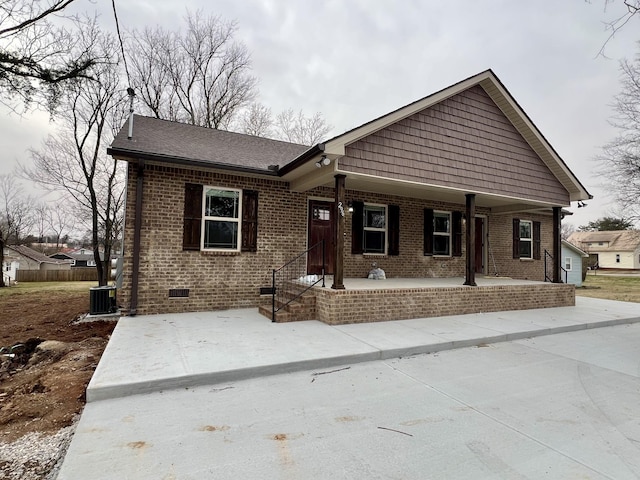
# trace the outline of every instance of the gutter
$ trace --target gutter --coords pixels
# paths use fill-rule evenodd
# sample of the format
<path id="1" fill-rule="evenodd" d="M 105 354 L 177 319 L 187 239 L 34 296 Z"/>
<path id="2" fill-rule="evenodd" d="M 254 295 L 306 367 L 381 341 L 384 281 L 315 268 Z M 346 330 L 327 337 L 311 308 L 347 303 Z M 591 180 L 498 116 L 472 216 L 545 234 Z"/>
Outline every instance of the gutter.
<path id="1" fill-rule="evenodd" d="M 308 161 L 308 160 L 325 151 L 325 143 L 320 143 L 305 151 L 293 160 L 278 170 L 278 175 L 282 176 L 294 170 Z"/>
<path id="2" fill-rule="evenodd" d="M 132 271 L 130 309 L 129 315 L 134 317 L 137 313 L 139 278 L 140 256 L 141 235 L 142 215 L 143 184 L 144 178 L 144 160 L 139 160 L 137 165 L 136 186 L 135 214 L 134 227 Z"/>
<path id="3" fill-rule="evenodd" d="M 177 165 L 192 167 L 196 166 L 210 169 L 212 168 L 231 171 L 235 172 L 273 176 L 278 176 L 278 169 L 264 169 L 249 167 L 245 167 L 221 163 L 164 155 L 144 153 L 139 151 L 120 148 L 115 148 L 111 147 L 107 149 L 107 154 L 119 159 L 126 161 L 130 159 L 146 160 Z"/>

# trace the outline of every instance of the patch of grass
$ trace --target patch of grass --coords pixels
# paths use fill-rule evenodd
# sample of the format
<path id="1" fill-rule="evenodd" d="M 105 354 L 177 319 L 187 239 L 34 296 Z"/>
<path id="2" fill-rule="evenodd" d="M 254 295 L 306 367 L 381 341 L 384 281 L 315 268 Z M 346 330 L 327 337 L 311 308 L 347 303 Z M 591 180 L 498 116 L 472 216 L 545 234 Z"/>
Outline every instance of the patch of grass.
<path id="1" fill-rule="evenodd" d="M 640 277 L 601 275 L 588 275 L 586 279 L 583 283 L 583 288 L 576 288 L 576 295 L 580 296 L 598 298 L 621 301 L 640 303 Z"/>
<path id="2" fill-rule="evenodd" d="M 93 281 L 75 281 L 73 282 L 20 282 L 17 284 L 10 287 L 0 288 L 0 297 L 5 297 L 9 296 L 35 292 L 53 291 L 62 292 L 72 292 L 89 291 L 89 288 L 97 286 L 97 282 Z"/>

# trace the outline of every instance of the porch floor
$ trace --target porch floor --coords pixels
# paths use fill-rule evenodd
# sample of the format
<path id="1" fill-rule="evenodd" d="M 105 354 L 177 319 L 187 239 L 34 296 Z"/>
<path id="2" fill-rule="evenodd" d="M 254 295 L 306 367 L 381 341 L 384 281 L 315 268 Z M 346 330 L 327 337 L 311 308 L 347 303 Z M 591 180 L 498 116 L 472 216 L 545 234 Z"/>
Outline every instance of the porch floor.
<path id="1" fill-rule="evenodd" d="M 464 285 L 465 277 L 449 277 L 435 278 L 388 278 L 384 280 L 376 280 L 364 278 L 344 278 L 343 283 L 346 290 L 408 289 L 437 288 L 468 287 Z M 544 284 L 546 282 L 515 279 L 508 277 L 498 277 L 492 276 L 476 275 L 476 283 L 478 287 L 499 286 L 523 285 Z M 333 276 L 325 276 L 325 282 L 326 288 L 330 288 L 333 283 Z M 317 285 L 316 288 L 322 288 Z"/>

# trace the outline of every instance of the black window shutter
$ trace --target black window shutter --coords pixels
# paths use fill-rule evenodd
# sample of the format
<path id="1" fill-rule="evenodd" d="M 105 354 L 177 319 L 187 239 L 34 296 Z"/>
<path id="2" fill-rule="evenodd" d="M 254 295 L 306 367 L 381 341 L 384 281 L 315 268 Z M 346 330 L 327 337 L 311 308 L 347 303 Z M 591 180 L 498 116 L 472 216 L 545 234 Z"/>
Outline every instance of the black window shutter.
<path id="1" fill-rule="evenodd" d="M 433 213 L 433 209 L 424 208 L 424 213 L 424 256 L 433 255 L 433 221 L 434 217 Z"/>
<path id="2" fill-rule="evenodd" d="M 203 186 L 198 184 L 194 184 L 186 183 L 185 188 L 184 213 L 183 226 L 183 250 L 200 250 L 202 215 L 202 206 Z"/>
<path id="3" fill-rule="evenodd" d="M 454 211 L 452 214 L 452 219 L 453 243 L 452 256 L 458 257 L 462 256 L 462 212 Z"/>
<path id="4" fill-rule="evenodd" d="M 541 223 L 537 221 L 533 221 L 533 258 L 537 260 L 541 259 Z"/>
<path id="5" fill-rule="evenodd" d="M 352 245 L 351 254 L 363 254 L 363 222 L 364 202 L 355 201 L 351 204 L 353 205 L 352 224 Z"/>
<path id="6" fill-rule="evenodd" d="M 520 220 L 517 218 L 513 218 L 513 231 L 512 235 L 513 237 L 513 258 L 515 259 L 520 258 L 520 251 L 519 247 L 520 239 Z"/>
<path id="7" fill-rule="evenodd" d="M 258 192 L 253 190 L 243 190 L 242 219 L 242 232 L 241 230 L 242 240 L 241 251 L 246 252 L 256 252 L 257 250 L 258 213 Z"/>
<path id="8" fill-rule="evenodd" d="M 388 242 L 389 240 L 388 249 L 388 255 L 393 256 L 399 255 L 400 227 L 400 215 L 399 206 L 395 205 L 388 205 Z"/>

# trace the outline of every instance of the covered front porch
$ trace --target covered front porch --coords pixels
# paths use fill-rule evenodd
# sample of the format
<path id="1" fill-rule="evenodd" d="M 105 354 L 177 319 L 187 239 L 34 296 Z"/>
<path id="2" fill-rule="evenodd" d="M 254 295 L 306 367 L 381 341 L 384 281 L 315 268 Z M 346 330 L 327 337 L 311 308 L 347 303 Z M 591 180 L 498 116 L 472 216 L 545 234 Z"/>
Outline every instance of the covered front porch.
<path id="1" fill-rule="evenodd" d="M 275 314 L 275 322 L 284 322 L 315 319 L 333 325 L 435 317 L 479 313 L 571 306 L 575 306 L 575 287 L 571 284 L 532 281 L 501 277 L 476 275 L 475 286 L 464 285 L 465 277 L 417 278 L 391 278 L 384 280 L 376 280 L 361 278 L 343 278 L 344 289 L 331 289 L 334 277 L 326 276 L 323 288 L 321 280 L 285 307 L 285 301 L 281 301 Z M 304 280 L 290 282 L 288 289 L 293 297 L 309 286 Z M 271 319 L 273 314 L 272 304 L 261 306 L 261 312 Z"/>

